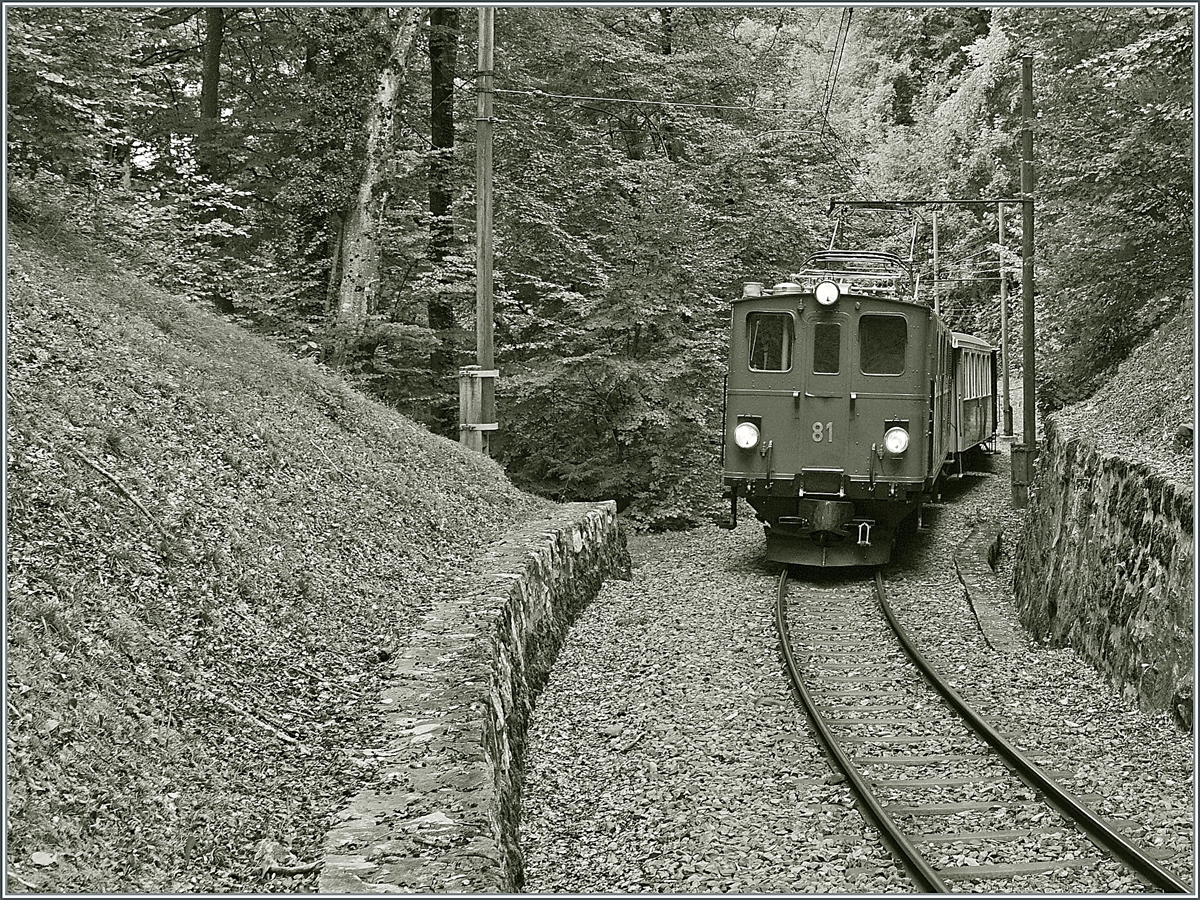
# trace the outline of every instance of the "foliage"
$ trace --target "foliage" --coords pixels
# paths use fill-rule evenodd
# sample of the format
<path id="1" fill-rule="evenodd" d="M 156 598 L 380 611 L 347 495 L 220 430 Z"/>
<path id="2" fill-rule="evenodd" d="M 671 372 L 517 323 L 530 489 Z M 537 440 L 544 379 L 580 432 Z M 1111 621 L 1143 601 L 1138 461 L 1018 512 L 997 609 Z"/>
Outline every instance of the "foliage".
<path id="1" fill-rule="evenodd" d="M 7 10 L 6 96 L 8 108 L 6 142 L 10 175 L 33 176 L 44 170 L 83 185 L 101 178 L 112 162 L 128 119 L 143 103 L 130 84 L 139 71 L 129 60 L 132 25 L 122 11 L 110 8 L 80 8 L 68 14 L 51 7 L 24 7 Z"/>
<path id="2" fill-rule="evenodd" d="M 497 16 L 494 177 L 496 338 L 501 380 L 499 452 L 516 480 L 561 498 L 614 496 L 633 511 L 704 506 L 715 491 L 726 304 L 744 282 L 779 278 L 828 238 L 827 197 L 1015 197 L 1020 189 L 1020 53 L 1035 54 L 1040 380 L 1054 405 L 1086 392 L 1186 296 L 1191 246 L 1191 17 L 1173 8 L 625 7 L 502 8 Z M 219 123 L 201 122 L 198 106 L 208 22 L 195 8 L 15 7 L 9 10 L 9 212 L 51 230 L 79 229 L 114 243 L 168 287 L 271 333 L 302 357 L 339 358 L 346 378 L 433 427 L 453 434 L 454 366 L 469 362 L 474 313 L 474 31 L 469 13 L 459 17 L 454 107 L 459 139 L 443 156 L 449 213 L 435 223 L 429 209 L 432 149 L 429 59 L 413 53 L 392 117 L 390 166 L 378 186 L 380 263 L 375 304 L 358 330 L 333 328 L 340 235 L 357 198 L 365 145 L 364 113 L 391 43 L 389 15 L 356 8 L 230 7 L 223 18 Z M 999 258 L 1017 277 L 1018 211 L 1010 205 L 1006 246 L 998 246 L 995 209 L 948 207 L 939 211 L 939 300 L 951 324 L 998 340 Z M 865 219 L 867 239 L 908 249 L 907 222 Z M 926 286 L 932 278 L 930 214 L 920 215 L 916 262 Z"/>
<path id="3" fill-rule="evenodd" d="M 969 63 L 969 46 L 988 33 L 991 12 L 987 9 L 963 7 L 914 7 L 873 10 L 868 14 L 863 32 L 883 55 L 901 65 L 889 71 L 890 95 L 886 114 L 891 123 L 903 126 L 916 124 L 922 104 L 944 84 L 959 75 Z"/>
<path id="4" fill-rule="evenodd" d="M 1016 197 L 1020 191 L 1021 53 L 1031 53 L 1034 63 L 1036 210 L 1039 396 L 1041 404 L 1053 408 L 1089 395 L 1112 368 L 1180 306 L 1191 302 L 1192 220 L 1192 16 L 1187 10 L 1138 8 L 1057 9 L 1024 7 L 993 10 L 988 31 L 972 41 L 962 27 L 949 27 L 938 39 L 943 66 L 930 69 L 919 42 L 906 51 L 903 28 L 885 36 L 899 22 L 916 23 L 912 11 L 880 11 L 867 29 L 902 59 L 913 52 L 910 69 L 938 70 L 912 102 L 912 122 L 899 128 L 881 119 L 882 136 L 865 153 L 877 181 L 899 196 Z M 1007 247 L 995 247 L 995 212 L 975 215 L 946 208 L 941 219 L 943 258 L 995 277 L 993 259 L 1002 252 L 1012 267 L 1019 251 L 1017 209 L 1010 207 Z M 952 287 L 944 294 L 952 318 L 995 339 L 996 286 L 976 283 Z M 1010 321 L 1019 330 L 1019 308 Z M 939 17 L 922 14 L 924 24 Z"/>
<path id="5" fill-rule="evenodd" d="M 665 21 L 655 10 L 590 10 L 515 18 L 508 27 L 518 30 L 546 29 L 541 46 L 560 49 L 539 55 L 525 68 L 510 67 L 508 90 L 540 91 L 531 100 L 505 100 L 505 118 L 515 125 L 498 136 L 497 220 L 498 298 L 497 332 L 502 364 L 517 371 L 502 382 L 502 457 L 518 481 L 564 499 L 609 496 L 650 520 L 692 521 L 715 498 L 723 369 L 729 301 L 743 282 L 789 271 L 819 240 L 818 208 L 812 192 L 830 167 L 811 144 L 756 134 L 761 125 L 745 111 L 665 106 L 686 70 L 706 103 L 752 107 L 749 80 L 738 80 L 754 60 L 726 12 L 671 18 L 670 53 L 663 53 Z M 612 100 L 556 101 L 553 95 L 583 95 L 589 91 Z M 599 53 L 605 78 L 580 63 Z M 574 41 L 557 39 L 568 27 Z"/>
<path id="6" fill-rule="evenodd" d="M 1193 16 L 1184 9 L 1115 9 L 1094 22 L 1084 48 L 1078 26 L 1055 17 L 1038 17 L 1039 43 L 1049 64 L 1045 82 L 1046 103 L 1039 136 L 1049 177 L 1041 180 L 1043 246 L 1056 264 L 1046 273 L 1047 345 L 1055 354 L 1043 361 L 1051 387 L 1046 401 L 1055 404 L 1085 396 L 1099 384 L 1099 376 L 1122 360 L 1177 308 L 1189 302 L 1193 255 L 1193 205 L 1192 108 Z"/>

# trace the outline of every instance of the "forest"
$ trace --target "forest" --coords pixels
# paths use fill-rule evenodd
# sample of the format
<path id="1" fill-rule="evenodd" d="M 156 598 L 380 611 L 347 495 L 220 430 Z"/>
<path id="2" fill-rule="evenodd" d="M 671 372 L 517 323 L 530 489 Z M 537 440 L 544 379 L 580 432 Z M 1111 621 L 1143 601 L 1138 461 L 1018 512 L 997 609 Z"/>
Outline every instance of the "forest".
<path id="1" fill-rule="evenodd" d="M 494 124 L 495 328 L 499 430 L 491 448 L 517 485 L 555 500 L 614 498 L 630 516 L 652 526 L 688 523 L 717 501 L 722 386 L 730 304 L 745 281 L 778 282 L 831 237 L 830 199 L 1014 198 L 1020 194 L 1021 58 L 1034 60 L 1036 207 L 1037 388 L 1042 412 L 1085 398 L 1159 324 L 1192 310 L 1194 13 L 1190 6 L 690 6 L 500 7 L 495 14 Z M 446 436 L 457 437 L 457 368 L 474 362 L 477 8 L 442 6 L 133 6 L 6 6 L 7 216 L 30 227 L 84 233 L 170 290 L 234 318 Z M 1015 206 L 1001 247 L 994 206 L 941 208 L 938 282 L 943 312 L 954 327 L 998 341 L 1001 268 L 1020 299 L 1020 212 Z M 863 222 L 868 240 L 908 240 L 909 218 L 883 215 Z M 920 212 L 915 254 L 922 280 L 932 279 L 928 212 Z M 1010 308 L 1011 334 L 1020 335 L 1020 302 Z"/>

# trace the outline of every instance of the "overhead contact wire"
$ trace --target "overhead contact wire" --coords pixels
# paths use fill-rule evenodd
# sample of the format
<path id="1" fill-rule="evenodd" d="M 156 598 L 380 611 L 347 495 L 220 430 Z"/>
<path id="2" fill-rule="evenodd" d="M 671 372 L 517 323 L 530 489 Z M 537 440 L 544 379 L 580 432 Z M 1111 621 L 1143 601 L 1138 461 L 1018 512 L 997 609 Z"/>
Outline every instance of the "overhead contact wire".
<path id="1" fill-rule="evenodd" d="M 750 105 L 695 103 L 649 99 L 640 99 L 582 95 L 560 94 L 534 89 L 521 90 L 493 88 L 493 93 L 517 95 L 562 100 L 616 103 L 639 105 L 653 105 L 677 108 L 691 108 L 778 113 L 801 115 L 801 111 L 797 109 L 765 107 Z"/>
<path id="2" fill-rule="evenodd" d="M 852 18 L 853 8 L 844 9 L 844 29 L 839 25 L 840 48 L 835 40 L 835 46 L 836 68 L 832 67 L 835 60 L 831 59 L 831 65 L 832 77 L 827 79 L 828 87 L 823 118 L 828 124 L 828 116 L 835 93 L 836 82 L 839 75 L 841 62 L 849 32 Z"/>

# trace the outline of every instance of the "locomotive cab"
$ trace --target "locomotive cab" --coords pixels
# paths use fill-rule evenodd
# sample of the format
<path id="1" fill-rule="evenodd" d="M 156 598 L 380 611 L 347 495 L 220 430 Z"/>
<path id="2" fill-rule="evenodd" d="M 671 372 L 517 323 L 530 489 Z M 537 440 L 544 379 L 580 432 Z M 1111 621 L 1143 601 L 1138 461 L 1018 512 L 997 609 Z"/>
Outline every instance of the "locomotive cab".
<path id="1" fill-rule="evenodd" d="M 825 251 L 810 259 L 802 271 L 770 289 L 751 283 L 733 304 L 724 444 L 724 486 L 735 507 L 739 495 L 747 500 L 765 526 L 768 557 L 777 561 L 822 566 L 884 563 L 889 559 L 896 526 L 932 491 L 946 452 L 941 442 L 950 434 L 933 415 L 941 406 L 937 358 L 946 330 L 927 305 L 914 299 L 907 265 L 891 254 Z"/>

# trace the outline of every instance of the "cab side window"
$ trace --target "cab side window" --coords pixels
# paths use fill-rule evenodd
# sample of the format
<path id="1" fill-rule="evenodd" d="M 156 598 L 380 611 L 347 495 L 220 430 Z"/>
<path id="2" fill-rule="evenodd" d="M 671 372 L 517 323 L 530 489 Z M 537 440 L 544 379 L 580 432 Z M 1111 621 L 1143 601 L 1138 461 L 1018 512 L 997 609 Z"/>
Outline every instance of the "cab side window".
<path id="1" fill-rule="evenodd" d="M 785 313 L 749 313 L 747 317 L 748 353 L 749 366 L 751 370 L 780 372 L 790 370 L 794 337 L 792 316 Z"/>
<path id="2" fill-rule="evenodd" d="M 904 373 L 907 347 L 907 323 L 905 317 L 890 315 L 862 315 L 859 322 L 860 366 L 863 374 L 884 375 L 898 375 Z"/>

